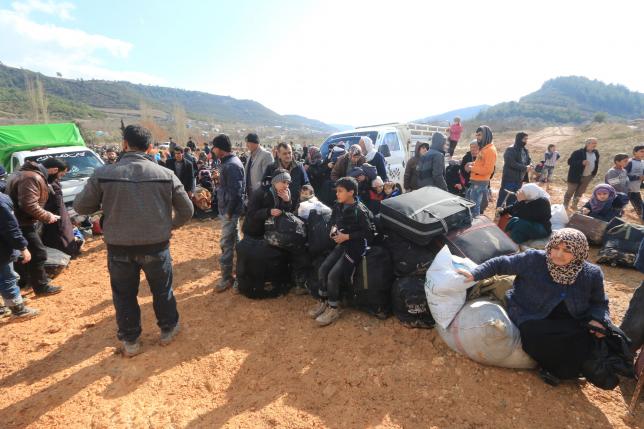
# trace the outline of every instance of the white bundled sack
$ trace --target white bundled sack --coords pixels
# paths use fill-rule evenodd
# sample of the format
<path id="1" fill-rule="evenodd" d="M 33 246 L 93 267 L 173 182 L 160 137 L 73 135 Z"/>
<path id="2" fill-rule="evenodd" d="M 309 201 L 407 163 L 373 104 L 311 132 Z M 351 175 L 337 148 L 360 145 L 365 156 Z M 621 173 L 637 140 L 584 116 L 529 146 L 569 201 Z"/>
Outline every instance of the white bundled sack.
<path id="1" fill-rule="evenodd" d="M 439 326 L 446 328 L 464 304 L 466 299 L 466 290 L 474 285 L 477 282 L 466 282 L 464 277 L 456 272 L 456 269 L 462 269 L 470 271 L 477 266 L 472 260 L 452 255 L 448 247 L 445 245 L 435 257 L 426 274 L 425 290 L 429 308 L 433 318 Z"/>
<path id="2" fill-rule="evenodd" d="M 327 206 L 320 201 L 315 197 L 313 197 L 308 200 L 300 202 L 298 209 L 298 217 L 306 220 L 309 217 L 310 211 L 315 210 L 322 215 L 329 215 L 332 213 L 332 209 Z"/>
<path id="3" fill-rule="evenodd" d="M 552 231 L 554 231 L 565 228 L 569 221 L 568 216 L 564 207 L 562 204 L 552 204 L 551 207 L 551 219 L 550 219 L 552 227 Z"/>
<path id="4" fill-rule="evenodd" d="M 454 318 L 452 322 L 447 329 L 437 325 L 438 332 L 441 337 L 451 349 L 475 361 L 483 364 L 508 368 L 527 369 L 536 367 L 536 362 L 525 353 L 522 348 L 519 329 L 512 323 L 505 310 L 499 303 L 485 299 L 478 299 L 466 303 Z"/>

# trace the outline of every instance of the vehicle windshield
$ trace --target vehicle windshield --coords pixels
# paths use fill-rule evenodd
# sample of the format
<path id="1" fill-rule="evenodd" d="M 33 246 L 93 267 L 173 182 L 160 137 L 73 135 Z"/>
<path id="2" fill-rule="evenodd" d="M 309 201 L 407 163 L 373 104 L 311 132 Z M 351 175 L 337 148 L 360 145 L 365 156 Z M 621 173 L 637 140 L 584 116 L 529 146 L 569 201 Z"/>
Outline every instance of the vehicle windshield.
<path id="1" fill-rule="evenodd" d="M 52 154 L 29 157 L 25 159 L 40 163 L 46 159 L 53 157 L 61 158 L 68 164 L 69 169 L 65 176 L 62 179 L 62 181 L 71 180 L 90 177 L 93 173 L 95 169 L 103 165 L 101 162 L 92 152 L 86 150 L 84 151 L 68 152 L 56 154 Z"/>
<path id="2" fill-rule="evenodd" d="M 351 132 L 344 134 L 339 135 L 335 135 L 326 139 L 323 143 L 321 147 L 321 152 L 324 157 L 328 154 L 328 148 L 330 144 L 336 144 L 343 141 L 347 150 L 352 144 L 358 144 L 362 136 L 366 136 L 370 137 L 372 141 L 376 144 L 378 133 L 377 131 L 359 131 L 357 132 Z"/>

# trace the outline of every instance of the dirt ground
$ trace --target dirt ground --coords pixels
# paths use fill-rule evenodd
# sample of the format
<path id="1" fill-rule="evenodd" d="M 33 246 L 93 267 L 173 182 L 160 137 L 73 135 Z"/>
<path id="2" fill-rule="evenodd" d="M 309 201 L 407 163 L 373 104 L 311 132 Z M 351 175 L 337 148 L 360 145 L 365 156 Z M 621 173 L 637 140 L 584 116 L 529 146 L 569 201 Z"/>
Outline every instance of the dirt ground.
<path id="1" fill-rule="evenodd" d="M 89 242 L 85 253 L 55 280 L 66 288 L 61 295 L 31 300 L 31 305 L 43 311 L 39 317 L 20 323 L 0 323 L 0 427 L 77 428 L 217 428 L 314 427 L 347 428 L 644 428 L 644 401 L 640 401 L 634 417 L 626 412 L 634 385 L 630 380 L 614 391 L 602 391 L 583 382 L 568 382 L 556 388 L 544 384 L 534 372 L 485 367 L 449 350 L 434 330 L 413 330 L 402 327 L 394 317 L 384 321 L 347 309 L 339 322 L 329 328 L 318 328 L 305 314 L 313 299 L 291 295 L 271 300 L 253 301 L 231 293 L 214 294 L 212 288 L 218 279 L 218 223 L 194 221 L 174 233 L 171 249 L 175 268 L 175 288 L 183 330 L 172 345 L 160 347 L 148 286 L 143 281 L 139 300 L 142 308 L 144 353 L 128 360 L 117 353 L 116 329 L 107 272 L 105 246 L 100 237 Z M 603 267 L 614 321 L 620 321 L 642 276 L 634 270 Z M 557 190 L 552 200 L 560 202 L 561 194 Z"/>

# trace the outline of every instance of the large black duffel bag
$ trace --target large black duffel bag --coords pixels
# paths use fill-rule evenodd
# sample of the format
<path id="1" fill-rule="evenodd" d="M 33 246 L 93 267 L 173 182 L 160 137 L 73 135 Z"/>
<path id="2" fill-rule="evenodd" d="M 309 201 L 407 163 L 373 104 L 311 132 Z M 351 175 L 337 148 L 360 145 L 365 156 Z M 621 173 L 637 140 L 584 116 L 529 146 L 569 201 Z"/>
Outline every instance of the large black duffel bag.
<path id="1" fill-rule="evenodd" d="M 399 277 L 414 275 L 424 275 L 434 259 L 437 253 L 437 249 L 433 246 L 420 246 L 402 237 L 397 232 L 387 231 L 385 237 L 383 244 L 389 251 L 391 256 L 394 268 L 394 274 Z"/>
<path id="2" fill-rule="evenodd" d="M 367 253 L 362 259 L 355 271 L 347 292 L 347 297 L 350 305 L 355 308 L 364 311 L 377 317 L 383 319 L 387 318 L 391 310 L 390 294 L 393 281 L 394 280 L 392 263 L 388 250 L 383 247 L 377 246 L 368 247 Z"/>
<path id="3" fill-rule="evenodd" d="M 426 245 L 436 236 L 447 233 L 451 230 L 471 225 L 471 209 L 476 204 L 466 199 L 454 195 L 435 187 L 428 186 L 420 189 L 391 198 L 382 201 L 380 216 L 385 227 L 420 245 Z"/>
<path id="4" fill-rule="evenodd" d="M 604 238 L 604 243 L 599 252 L 597 262 L 614 266 L 634 267 L 635 260 L 639 249 L 640 244 L 644 238 L 644 225 L 629 224 L 620 218 L 613 218 L 608 224 Z"/>
<path id="5" fill-rule="evenodd" d="M 289 212 L 283 212 L 280 216 L 268 218 L 265 223 L 265 230 L 264 239 L 272 246 L 287 250 L 293 250 L 303 248 L 306 243 L 306 226 L 303 220 L 299 218 L 295 215 Z"/>
<path id="6" fill-rule="evenodd" d="M 236 245 L 237 261 L 236 269 L 239 292 L 244 296 L 255 299 L 275 297 L 287 292 L 290 285 L 290 278 L 288 253 L 270 245 L 264 240 L 245 237 Z"/>
<path id="7" fill-rule="evenodd" d="M 331 222 L 331 214 L 324 215 L 320 214 L 315 210 L 312 209 L 306 222 L 308 242 L 308 250 L 312 257 L 316 257 L 328 253 L 334 249 L 336 243 L 330 238 Z"/>
<path id="8" fill-rule="evenodd" d="M 434 328 L 435 322 L 428 307 L 425 289 L 425 277 L 400 277 L 395 280 L 392 289 L 392 308 L 395 315 L 403 325 L 413 328 Z"/>
<path id="9" fill-rule="evenodd" d="M 486 217 L 482 215 L 473 219 L 471 226 L 455 230 L 436 240 L 443 244 L 447 244 L 452 254 L 470 259 L 475 263 L 480 264 L 494 257 L 498 256 L 514 254 L 520 251 L 519 246 L 505 233 L 494 223 Z"/>

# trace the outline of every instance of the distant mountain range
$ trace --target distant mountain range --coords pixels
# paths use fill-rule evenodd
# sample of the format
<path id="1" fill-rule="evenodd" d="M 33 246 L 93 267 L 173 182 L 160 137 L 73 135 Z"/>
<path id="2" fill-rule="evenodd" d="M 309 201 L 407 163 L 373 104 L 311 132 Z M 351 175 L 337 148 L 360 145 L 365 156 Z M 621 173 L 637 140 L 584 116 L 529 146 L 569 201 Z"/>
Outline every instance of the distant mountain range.
<path id="1" fill-rule="evenodd" d="M 226 96 L 215 95 L 203 92 L 164 87 L 143 85 L 120 81 L 91 80 L 54 78 L 27 70 L 9 67 L 0 64 L 0 116 L 8 114 L 19 116 L 29 110 L 26 86 L 26 76 L 32 79 L 38 78 L 42 83 L 46 94 L 50 115 L 55 118 L 64 119 L 79 119 L 103 116 L 99 109 L 127 109 L 138 110 L 142 101 L 155 109 L 170 112 L 176 104 L 183 106 L 189 116 L 211 119 L 217 122 L 240 123 L 252 125 L 279 126 L 291 128 L 302 128 L 325 132 L 333 132 L 337 129 L 320 121 L 296 115 L 280 115 L 254 100 L 241 100 Z"/>
<path id="2" fill-rule="evenodd" d="M 489 105 L 479 105 L 477 106 L 467 107 L 431 116 L 415 121 L 413 122 L 428 123 L 446 121 L 452 122 L 455 117 L 460 117 L 462 121 L 466 121 L 474 118 L 481 112 L 490 107 Z"/>
<path id="3" fill-rule="evenodd" d="M 598 114 L 606 120 L 624 120 L 644 118 L 644 94 L 631 91 L 623 85 L 606 84 L 600 81 L 578 76 L 568 77 L 559 77 L 546 81 L 539 90 L 523 97 L 517 102 L 507 102 L 501 103 L 484 110 L 477 116 L 477 120 L 492 121 L 507 121 L 511 120 L 538 121 L 548 123 L 580 123 L 596 119 Z"/>

